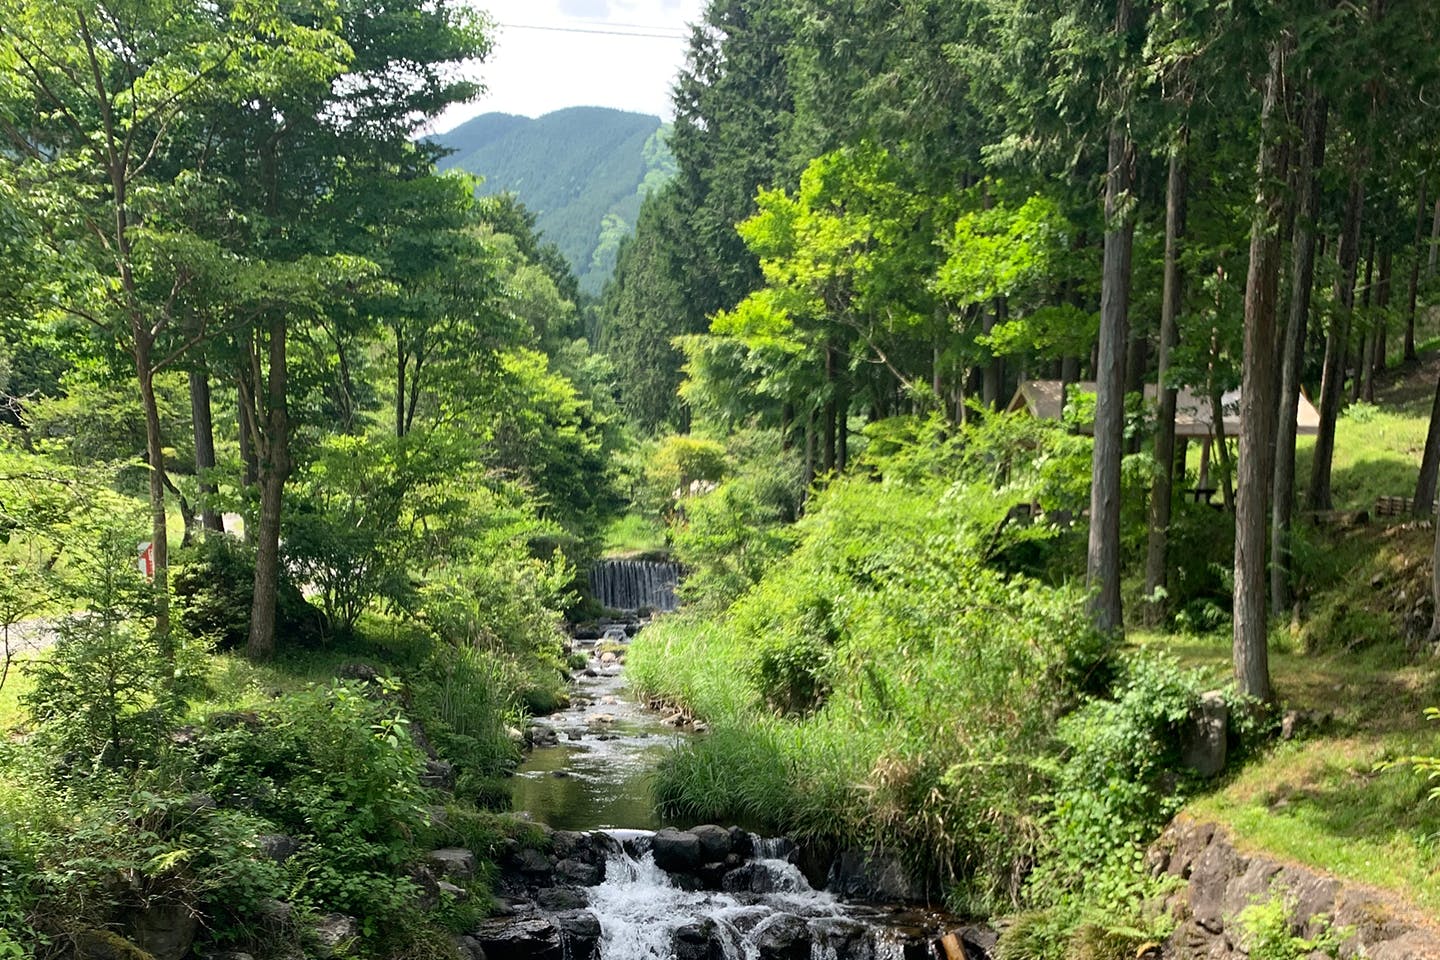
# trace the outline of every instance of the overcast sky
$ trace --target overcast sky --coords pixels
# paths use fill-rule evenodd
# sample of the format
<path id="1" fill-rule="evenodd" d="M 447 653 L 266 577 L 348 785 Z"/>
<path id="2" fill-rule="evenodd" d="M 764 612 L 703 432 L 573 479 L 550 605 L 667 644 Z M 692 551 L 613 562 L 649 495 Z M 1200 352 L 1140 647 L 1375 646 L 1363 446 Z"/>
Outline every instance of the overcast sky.
<path id="1" fill-rule="evenodd" d="M 475 70 L 488 89 L 480 100 L 445 114 L 435 126 L 443 131 L 479 113 L 502 112 L 534 117 L 569 106 L 604 106 L 658 115 L 671 120 L 670 90 L 687 48 L 688 24 L 700 18 L 704 0 L 471 0 L 497 23 L 492 56 Z"/>

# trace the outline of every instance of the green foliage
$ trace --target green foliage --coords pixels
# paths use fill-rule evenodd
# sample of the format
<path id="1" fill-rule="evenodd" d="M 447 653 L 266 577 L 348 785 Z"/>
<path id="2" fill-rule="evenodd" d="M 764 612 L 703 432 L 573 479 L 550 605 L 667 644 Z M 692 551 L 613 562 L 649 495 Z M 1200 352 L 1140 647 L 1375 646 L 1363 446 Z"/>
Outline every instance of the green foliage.
<path id="1" fill-rule="evenodd" d="M 276 703 L 263 713 L 217 716 L 197 747 L 206 779 L 227 804 L 254 813 L 301 842 L 301 850 L 284 866 L 289 897 L 366 918 L 366 933 L 371 935 L 409 908 L 416 891 L 396 870 L 415 855 L 414 838 L 424 823 L 426 795 L 416 782 L 422 757 L 409 732 L 410 720 L 398 704 L 399 687 L 383 678 L 374 683 L 340 682 L 310 688 Z"/>
<path id="2" fill-rule="evenodd" d="M 519 759 L 519 751 L 506 729 L 517 721 L 521 711 L 518 694 L 526 685 L 513 666 L 503 660 L 472 647 L 455 650 L 440 648 L 420 669 L 410 687 L 415 712 L 427 718 L 425 732 L 432 743 L 458 770 L 456 793 L 471 800 L 491 799 L 494 780 L 512 772 Z"/>
<path id="3" fill-rule="evenodd" d="M 1333 927 L 1323 915 L 1318 920 L 1318 933 L 1312 937 L 1301 936 L 1291 919 L 1294 902 L 1275 892 L 1266 901 L 1253 903 L 1243 909 L 1237 917 L 1241 940 L 1249 955 L 1257 960 L 1298 960 L 1315 956 L 1338 957 L 1341 943 L 1348 937 L 1347 932 Z"/>
<path id="4" fill-rule="evenodd" d="M 1407 765 L 1426 777 L 1430 782 L 1438 784 L 1429 791 L 1428 799 L 1433 802 L 1440 801 L 1440 755 L 1412 755 L 1401 760 L 1383 764 L 1386 768 L 1398 765 Z M 1440 708 L 1426 708 L 1425 715 L 1429 720 L 1440 721 Z"/>
<path id="5" fill-rule="evenodd" d="M 242 648 L 248 635 L 254 584 L 254 550 L 244 543 L 225 536 L 207 536 L 175 557 L 172 584 L 181 626 L 189 635 L 213 641 L 219 650 Z M 276 629 L 288 645 L 308 649 L 320 647 L 329 632 L 325 616 L 308 602 L 290 577 L 283 573 L 277 590 Z"/>
<path id="6" fill-rule="evenodd" d="M 407 467 L 401 441 L 342 435 L 326 437 L 293 488 L 292 509 L 285 513 L 286 558 L 295 578 L 318 589 L 327 619 L 339 631 L 348 632 L 371 603 L 381 597 L 403 605 L 408 588 L 407 562 L 415 545 L 405 513 L 408 495 L 428 478 L 415 476 Z"/>
<path id="7" fill-rule="evenodd" d="M 728 468 L 726 447 L 721 443 L 707 438 L 680 434 L 671 434 L 656 441 L 644 463 L 643 478 L 646 504 L 663 504 L 667 508 L 656 512 L 668 513 L 676 502 L 697 492 L 695 488 L 700 485 L 714 486 L 722 479 Z"/>
<path id="8" fill-rule="evenodd" d="M 152 757 L 181 706 L 172 689 L 196 668 L 192 649 L 177 651 L 175 643 L 164 644 L 141 626 L 154 598 L 148 582 L 140 575 L 133 559 L 134 535 L 125 527 L 107 529 L 97 544 L 87 546 L 77 583 L 80 608 L 54 625 L 59 636 L 49 656 L 26 662 L 33 685 L 22 700 L 40 735 L 53 742 L 58 753 L 73 751 L 80 769 L 91 766 L 114 767 Z"/>
<path id="9" fill-rule="evenodd" d="M 1046 849 L 1028 881 L 1030 902 L 1055 904 L 1076 923 L 1084 911 L 1120 916 L 1143 899 L 1153 884 L 1142 867 L 1145 848 L 1200 784 L 1182 765 L 1180 745 L 1206 685 L 1203 677 L 1166 659 L 1139 654 L 1127 658 L 1103 697 L 1093 697 L 1062 719 L 1057 730 L 1059 748 L 1045 817 Z M 1254 734 L 1241 720 L 1251 712 L 1239 698 L 1227 695 L 1236 730 Z"/>
<path id="10" fill-rule="evenodd" d="M 1226 522 L 1217 522 L 1216 510 L 1208 504 L 1190 502 L 1189 498 L 1177 497 L 1172 505 L 1169 557 L 1170 561 L 1166 602 L 1167 609 L 1173 611 L 1174 623 L 1179 630 L 1196 634 L 1209 632 L 1228 624 L 1233 598 L 1234 525 Z"/>
<path id="11" fill-rule="evenodd" d="M 682 702 L 712 721 L 713 734 L 678 753 L 663 769 L 659 789 L 664 808 L 679 816 L 752 818 L 803 837 L 841 837 L 901 849 L 923 873 L 974 882 L 977 902 L 996 903 L 1014 896 L 1039 841 L 1039 772 L 1032 759 L 1047 739 L 1054 708 L 1075 696 L 1101 653 L 1072 594 L 1020 578 L 1008 580 L 982 564 L 976 548 L 991 533 L 992 497 L 976 488 L 895 485 L 843 480 L 824 491 L 798 526 L 798 546 L 716 620 L 687 615 L 642 632 L 631 649 L 626 669 L 644 691 Z"/>
<path id="12" fill-rule="evenodd" d="M 484 459 L 490 468 L 525 490 L 540 517 L 557 525 L 569 540 L 591 545 L 620 504 L 615 485 L 615 470 L 607 428 L 608 416 L 567 377 L 554 369 L 546 356 L 531 350 L 515 350 L 500 358 L 504 381 L 493 418 Z"/>
<path id="13" fill-rule="evenodd" d="M 1345 418 L 1357 424 L 1367 424 L 1374 423 L 1381 412 L 1379 407 L 1374 404 L 1363 401 L 1357 401 L 1345 407 L 1344 414 Z"/>
<path id="14" fill-rule="evenodd" d="M 802 466 L 796 453 L 780 449 L 780 437 L 772 432 L 738 433 L 731 442 L 729 477 L 710 491 L 682 498 L 676 507 L 671 536 L 678 556 L 690 571 L 681 589 L 687 603 L 716 610 L 731 602 L 760 580 L 769 566 L 789 551 L 794 541 L 790 525 L 798 515 L 802 498 Z"/>

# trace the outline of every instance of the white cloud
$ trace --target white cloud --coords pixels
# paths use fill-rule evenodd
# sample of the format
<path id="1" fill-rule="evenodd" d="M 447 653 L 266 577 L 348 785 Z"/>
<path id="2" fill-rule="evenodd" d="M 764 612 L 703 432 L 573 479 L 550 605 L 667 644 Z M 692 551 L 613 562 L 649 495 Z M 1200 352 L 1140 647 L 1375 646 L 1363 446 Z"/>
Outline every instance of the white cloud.
<path id="1" fill-rule="evenodd" d="M 688 46 L 688 24 L 700 19 L 705 0 L 473 0 L 497 25 L 490 60 L 469 71 L 486 85 L 488 91 L 479 101 L 447 112 L 435 126 L 442 131 L 482 112 L 501 112 L 536 116 L 569 106 L 605 106 L 671 117 L 670 92 Z"/>

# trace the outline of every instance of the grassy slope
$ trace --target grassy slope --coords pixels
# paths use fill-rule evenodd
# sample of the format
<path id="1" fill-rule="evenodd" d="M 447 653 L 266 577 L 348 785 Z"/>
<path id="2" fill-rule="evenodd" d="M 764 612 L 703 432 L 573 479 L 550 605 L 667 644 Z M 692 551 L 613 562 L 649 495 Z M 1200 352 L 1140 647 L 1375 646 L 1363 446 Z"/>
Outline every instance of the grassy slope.
<path id="1" fill-rule="evenodd" d="M 1278 630 L 1272 641 L 1272 675 L 1285 706 L 1330 718 L 1310 734 L 1276 745 L 1213 793 L 1190 805 L 1192 815 L 1225 823 L 1243 846 L 1322 869 L 1340 877 L 1394 889 L 1427 913 L 1440 915 L 1440 802 L 1426 801 L 1427 784 L 1408 768 L 1380 769 L 1383 762 L 1417 753 L 1440 754 L 1440 726 L 1423 719 L 1424 707 L 1440 705 L 1440 661 L 1426 653 L 1414 660 L 1406 653 L 1402 619 L 1428 591 L 1434 528 L 1424 523 L 1376 519 L 1368 529 L 1316 539 L 1317 563 L 1328 566 L 1335 582 L 1317 585 L 1305 614 L 1305 630 Z M 1376 496 L 1410 494 L 1423 447 L 1431 397 L 1440 361 L 1432 358 L 1420 369 L 1396 378 L 1377 396 L 1379 410 L 1340 420 L 1333 477 L 1336 506 L 1346 510 L 1372 507 Z M 1137 643 L 1162 644 L 1190 664 L 1214 669 L 1218 680 L 1229 675 L 1229 634 L 1203 639 L 1137 637 Z M 1311 441 L 1302 441 L 1298 472 L 1302 490 L 1309 473 Z M 1302 644 L 1321 648 L 1318 652 L 1301 653 Z"/>

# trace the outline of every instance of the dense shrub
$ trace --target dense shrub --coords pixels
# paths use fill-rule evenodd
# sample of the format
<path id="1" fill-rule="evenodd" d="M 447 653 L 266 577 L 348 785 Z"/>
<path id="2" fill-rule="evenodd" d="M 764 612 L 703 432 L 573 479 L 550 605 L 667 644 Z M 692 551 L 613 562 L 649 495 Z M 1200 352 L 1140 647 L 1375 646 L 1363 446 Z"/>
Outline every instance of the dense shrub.
<path id="1" fill-rule="evenodd" d="M 814 498 L 793 532 L 795 549 L 776 560 L 723 612 L 695 608 L 639 634 L 628 659 L 629 676 L 646 692 L 687 705 L 711 721 L 712 734 L 677 751 L 660 770 L 657 800 L 671 814 L 709 820 L 742 819 L 797 836 L 892 848 L 927 878 L 944 883 L 959 909 L 986 913 L 1026 904 L 1044 908 L 1022 925 L 1017 956 L 1108 955 L 1133 941 L 1122 907 L 1137 902 L 1142 846 L 1178 808 L 1188 784 L 1177 745 L 1205 684 L 1166 661 L 1129 658 L 1091 630 L 1082 593 L 1054 574 L 1068 564 L 1076 535 L 1055 517 L 1078 508 L 1088 476 L 1085 442 L 1047 426 L 995 416 L 983 426 L 959 431 L 934 423 L 890 422 L 874 435 L 864 462 L 871 476 L 840 479 Z M 1040 503 L 1042 515 L 1016 517 L 1016 504 Z M 1079 914 L 1081 904 L 1111 911 L 1109 920 Z"/>
<path id="2" fill-rule="evenodd" d="M 254 552 L 248 545 L 228 537 L 207 536 L 174 558 L 172 585 L 180 626 L 191 635 L 211 639 L 219 649 L 235 649 L 243 646 L 247 639 L 253 594 Z M 315 648 L 323 644 L 329 631 L 325 615 L 306 601 L 299 588 L 289 576 L 282 573 L 277 596 L 276 633 L 287 647 Z"/>
<path id="3" fill-rule="evenodd" d="M 1093 916 L 1127 917 L 1155 884 L 1143 867 L 1144 848 L 1201 785 L 1199 777 L 1183 765 L 1181 744 L 1208 685 L 1202 676 L 1165 659 L 1136 652 L 1123 659 L 1121 671 L 1105 695 L 1091 698 L 1060 720 L 1050 790 L 1044 798 L 1044 847 L 1027 884 L 1027 902 L 1049 906 L 1067 937 L 1081 926 L 1094 925 Z M 1242 754 L 1259 738 L 1260 713 L 1235 693 L 1227 691 L 1234 754 Z M 1061 957 L 1066 951 L 1058 942 L 1048 956 Z"/>
<path id="4" fill-rule="evenodd" d="M 934 877 L 974 879 L 983 901 L 1007 900 L 1019 885 L 1039 843 L 1039 771 L 1029 759 L 1041 752 L 1057 714 L 1077 699 L 1104 652 L 1081 616 L 1077 595 L 1020 578 L 1008 578 L 983 564 L 976 545 L 993 536 L 1006 504 L 965 487 L 916 489 L 857 481 L 839 481 L 822 495 L 798 528 L 801 545 L 718 620 L 684 617 L 640 634 L 628 660 L 631 678 L 649 692 L 683 701 L 716 722 L 715 733 L 674 756 L 661 773 L 660 800 L 673 813 L 706 818 L 725 816 L 765 822 L 803 837 L 820 836 L 892 845 Z"/>
<path id="5" fill-rule="evenodd" d="M 681 589 L 686 604 L 714 610 L 724 607 L 761 579 L 767 569 L 794 546 L 791 525 L 797 517 L 803 496 L 803 469 L 796 452 L 782 450 L 778 433 L 752 430 L 732 438 L 730 448 L 732 464 L 729 477 L 715 489 L 700 496 L 688 497 L 679 506 L 671 535 L 679 558 L 690 571 Z"/>

